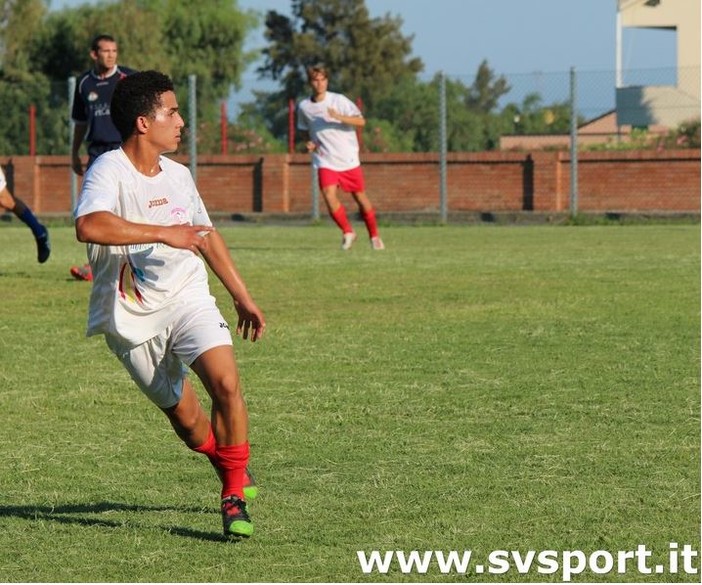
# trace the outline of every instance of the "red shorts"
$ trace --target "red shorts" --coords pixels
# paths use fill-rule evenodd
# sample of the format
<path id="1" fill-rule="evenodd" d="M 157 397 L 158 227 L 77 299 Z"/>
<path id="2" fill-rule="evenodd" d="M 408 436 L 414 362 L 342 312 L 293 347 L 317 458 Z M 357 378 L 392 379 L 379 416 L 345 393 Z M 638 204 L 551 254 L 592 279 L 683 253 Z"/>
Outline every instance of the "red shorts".
<path id="1" fill-rule="evenodd" d="M 339 187 L 347 193 L 354 193 L 365 192 L 365 187 L 364 176 L 360 165 L 352 169 L 341 171 L 337 171 L 326 168 L 318 168 L 318 178 L 320 189 L 330 186 L 335 185 Z"/>

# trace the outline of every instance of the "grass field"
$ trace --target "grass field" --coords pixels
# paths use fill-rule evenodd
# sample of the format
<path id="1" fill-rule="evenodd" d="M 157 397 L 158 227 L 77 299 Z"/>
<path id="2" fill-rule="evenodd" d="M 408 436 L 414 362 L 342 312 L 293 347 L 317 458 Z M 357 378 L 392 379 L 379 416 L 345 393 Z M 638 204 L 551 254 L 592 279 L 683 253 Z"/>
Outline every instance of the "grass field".
<path id="1" fill-rule="evenodd" d="M 576 227 L 390 226 L 383 229 L 388 250 L 374 254 L 362 240 L 348 254 L 338 251 L 338 233 L 330 227 L 222 227 L 238 265 L 268 320 L 267 338 L 256 344 L 235 343 L 251 419 L 252 465 L 263 492 L 252 508 L 257 534 L 245 543 L 221 541 L 217 481 L 207 462 L 180 444 L 162 415 L 134 387 L 101 338 L 84 338 L 89 284 L 70 280 L 68 267 L 86 257 L 69 227 L 52 229 L 54 254 L 46 266 L 36 265 L 31 234 L 19 227 L 0 228 L 0 413 L 0 581 L 163 582 L 561 581 L 561 573 L 443 573 L 433 564 L 427 573 L 403 574 L 395 564 L 387 575 L 362 573 L 356 551 L 472 551 L 477 563 L 494 550 L 621 551 L 644 545 L 654 553 L 648 566 L 666 562 L 671 541 L 700 550 L 700 225 L 641 225 Z M 681 560 L 678 574 L 641 575 L 632 561 L 626 574 L 588 572 L 573 577 L 573 581 L 699 582 L 699 575 L 684 574 Z M 226 316 L 235 315 L 220 287 L 212 285 Z"/>

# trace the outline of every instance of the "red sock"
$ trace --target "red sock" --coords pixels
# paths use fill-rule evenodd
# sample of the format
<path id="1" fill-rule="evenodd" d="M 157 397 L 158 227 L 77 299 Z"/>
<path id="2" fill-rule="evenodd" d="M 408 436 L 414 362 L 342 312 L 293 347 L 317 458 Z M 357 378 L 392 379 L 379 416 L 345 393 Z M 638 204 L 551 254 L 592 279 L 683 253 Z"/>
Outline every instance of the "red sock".
<path id="1" fill-rule="evenodd" d="M 336 224 L 339 226 L 343 233 L 352 233 L 353 231 L 352 227 L 348 219 L 344 206 L 340 205 L 335 212 L 330 212 L 330 215 Z"/>
<path id="2" fill-rule="evenodd" d="M 218 445 L 216 451 L 216 455 L 223 483 L 221 497 L 224 498 L 231 495 L 235 495 L 243 499 L 244 495 L 243 491 L 245 470 L 249 460 L 250 444 L 247 442 L 237 445 L 225 446 Z"/>
<path id="3" fill-rule="evenodd" d="M 375 213 L 374 209 L 372 209 L 368 211 L 362 211 L 362 217 L 368 231 L 370 239 L 378 236 L 378 231 Z"/>
<path id="4" fill-rule="evenodd" d="M 216 447 L 216 440 L 210 425 L 209 429 L 209 433 L 208 437 L 205 442 L 201 445 L 191 449 L 194 451 L 206 455 L 214 467 L 217 468 Z"/>

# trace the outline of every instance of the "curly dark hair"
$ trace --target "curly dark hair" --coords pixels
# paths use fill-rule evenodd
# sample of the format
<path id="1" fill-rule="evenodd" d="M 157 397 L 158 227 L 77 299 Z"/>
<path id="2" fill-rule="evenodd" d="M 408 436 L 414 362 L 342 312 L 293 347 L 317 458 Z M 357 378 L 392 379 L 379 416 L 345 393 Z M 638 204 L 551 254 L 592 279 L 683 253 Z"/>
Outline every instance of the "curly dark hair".
<path id="1" fill-rule="evenodd" d="M 123 142 L 134 132 L 137 117 L 153 115 L 160 104 L 160 98 L 163 93 L 175 90 L 172 80 L 166 75 L 157 71 L 150 70 L 136 73 L 125 77 L 117 83 L 112 97 L 110 109 L 112 121 L 119 132 Z"/>

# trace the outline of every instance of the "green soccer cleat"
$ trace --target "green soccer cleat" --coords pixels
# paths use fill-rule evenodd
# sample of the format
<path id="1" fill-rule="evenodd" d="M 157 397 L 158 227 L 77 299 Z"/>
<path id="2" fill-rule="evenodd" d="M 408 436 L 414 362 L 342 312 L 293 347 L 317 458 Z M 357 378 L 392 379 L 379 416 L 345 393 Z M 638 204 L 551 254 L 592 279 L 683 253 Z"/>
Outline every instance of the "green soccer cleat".
<path id="1" fill-rule="evenodd" d="M 248 466 L 245 471 L 244 484 L 243 492 L 246 501 L 249 502 L 253 500 L 257 497 L 258 493 L 258 488 L 256 484 L 255 479 Z"/>
<path id="2" fill-rule="evenodd" d="M 223 532 L 225 536 L 237 538 L 248 538 L 253 534 L 254 528 L 246 508 L 246 503 L 235 495 L 222 499 L 221 508 L 223 524 Z"/>

